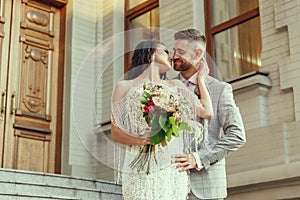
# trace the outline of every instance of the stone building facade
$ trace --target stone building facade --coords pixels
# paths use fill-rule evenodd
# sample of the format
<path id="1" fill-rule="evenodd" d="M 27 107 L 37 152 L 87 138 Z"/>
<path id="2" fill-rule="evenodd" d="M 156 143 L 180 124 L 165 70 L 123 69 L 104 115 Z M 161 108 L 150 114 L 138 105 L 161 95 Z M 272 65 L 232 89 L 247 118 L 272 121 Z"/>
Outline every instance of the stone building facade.
<path id="1" fill-rule="evenodd" d="M 227 158 L 228 189 L 229 195 L 227 199 L 295 199 L 300 198 L 299 184 L 300 174 L 300 149 L 299 145 L 300 139 L 299 129 L 300 97 L 299 91 L 300 75 L 300 33 L 299 29 L 300 21 L 300 2 L 296 0 L 258 0 L 259 7 L 261 43 L 261 69 L 236 78 L 230 81 L 233 87 L 236 102 L 242 114 L 246 130 L 247 142 L 240 150 L 231 154 Z M 95 44 L 124 31 L 124 5 L 117 0 L 89 3 L 82 3 L 75 0 L 71 5 L 73 24 L 72 37 L 75 42 L 72 47 L 73 55 L 82 54 L 90 50 L 84 38 L 95 36 L 91 41 Z M 160 16 L 159 20 L 161 28 L 176 30 L 194 27 L 205 31 L 204 1 L 200 0 L 177 1 L 173 0 L 160 0 L 159 4 Z M 86 172 L 82 172 L 79 162 L 80 158 L 78 151 L 82 152 L 71 130 L 70 132 L 69 165 L 73 170 L 69 171 L 70 174 L 84 174 L 88 176 L 97 173 L 99 179 L 112 180 L 112 171 L 104 167 L 102 171 L 98 164 L 91 164 L 89 168 L 85 168 Z M 98 107 L 104 110 L 101 113 L 103 119 L 109 119 L 109 110 L 104 109 L 108 106 L 103 101 L 110 94 L 112 87 L 99 95 Z M 105 72 L 114 84 L 120 75 L 116 68 L 123 66 L 124 60 L 120 59 L 112 64 L 112 69 Z M 80 21 L 90 21 L 94 20 L 89 30 L 93 30 L 92 36 L 85 30 L 79 28 Z M 173 38 L 162 34 L 161 38 L 171 50 Z M 89 12 L 83 10 L 95 9 L 98 4 L 98 10 L 94 12 L 94 16 Z M 105 130 L 109 131 L 109 126 L 104 126 Z M 71 66 L 74 68 L 74 61 Z"/>
<path id="2" fill-rule="evenodd" d="M 63 104 L 61 166 L 61 175 L 41 174 L 34 172 L 18 171 L 1 169 L 0 184 L 0 196 L 4 198 L 10 196 L 15 199 L 22 199 L 21 194 L 28 199 L 40 196 L 49 199 L 52 195 L 44 188 L 49 187 L 55 191 L 54 184 L 46 185 L 47 181 L 54 179 L 61 183 L 60 190 L 71 188 L 73 193 L 69 195 L 69 199 L 89 199 L 84 197 L 84 192 L 88 192 L 93 198 L 106 199 L 120 199 L 120 185 L 114 185 L 114 172 L 112 168 L 113 152 L 110 141 L 110 99 L 114 84 L 123 76 L 126 59 L 118 50 L 124 49 L 124 38 L 120 39 L 126 28 L 126 17 L 130 16 L 124 8 L 126 0 L 91 0 L 87 1 L 77 0 L 68 0 L 65 9 L 65 34 Z M 227 166 L 228 200 L 300 199 L 300 85 L 300 0 L 259 0 L 257 2 L 259 10 L 259 24 L 261 43 L 260 68 L 227 81 L 233 85 L 235 99 L 243 118 L 246 131 L 247 143 L 239 150 L 231 154 L 226 158 Z M 197 28 L 205 32 L 207 20 L 205 16 L 206 0 L 147 0 L 158 4 L 159 12 L 159 27 L 174 31 L 189 28 Z M 173 36 L 161 33 L 160 38 L 171 51 L 173 43 Z M 22 184 L 44 189 L 45 193 L 41 192 L 36 195 L 27 192 L 26 188 Z M 68 194 L 64 195 L 51 197 L 60 199 L 67 198 Z M 92 187 L 81 187 L 83 182 Z M 24 193 L 15 192 L 17 188 Z M 34 182 L 27 181 L 32 177 Z M 100 51 L 106 49 L 106 54 Z M 220 12 L 220 17 L 225 14 Z M 103 134 L 108 141 L 103 139 Z"/>

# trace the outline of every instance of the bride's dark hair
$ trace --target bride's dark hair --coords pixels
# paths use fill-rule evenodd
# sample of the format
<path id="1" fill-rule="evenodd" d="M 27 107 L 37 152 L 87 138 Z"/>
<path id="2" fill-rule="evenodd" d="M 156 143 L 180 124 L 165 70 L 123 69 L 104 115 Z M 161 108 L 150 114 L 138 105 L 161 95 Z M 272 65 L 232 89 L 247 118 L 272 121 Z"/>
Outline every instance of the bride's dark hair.
<path id="1" fill-rule="evenodd" d="M 133 79 L 137 77 L 141 74 L 142 74 L 145 69 L 148 68 L 152 61 L 152 57 L 159 43 L 160 44 L 164 45 L 163 43 L 158 40 L 152 40 L 144 40 L 139 43 L 136 47 L 134 51 L 133 55 L 131 59 L 131 66 L 129 69 L 127 78 L 128 80 Z M 166 78 L 166 73 L 162 73 L 164 74 L 160 74 L 161 78 L 164 79 Z"/>

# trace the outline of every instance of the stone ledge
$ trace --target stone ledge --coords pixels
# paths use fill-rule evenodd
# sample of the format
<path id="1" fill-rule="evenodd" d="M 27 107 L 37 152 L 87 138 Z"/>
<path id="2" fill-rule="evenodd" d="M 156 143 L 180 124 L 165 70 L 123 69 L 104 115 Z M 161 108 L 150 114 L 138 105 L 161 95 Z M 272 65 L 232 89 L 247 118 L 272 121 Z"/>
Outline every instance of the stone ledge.
<path id="1" fill-rule="evenodd" d="M 228 187 L 228 191 L 229 195 L 246 192 L 252 191 L 256 191 L 259 189 L 264 189 L 275 188 L 280 186 L 284 186 L 299 185 L 300 183 L 300 177 L 299 173 L 295 174 L 292 176 L 285 176 L 284 172 L 293 170 L 294 171 L 298 169 L 299 169 L 300 164 L 299 162 L 297 163 L 286 164 L 284 165 L 278 166 L 260 169 L 254 170 L 256 171 L 243 172 L 242 174 L 238 174 L 232 175 L 228 178 L 233 179 L 238 179 L 238 177 L 236 176 L 242 177 L 240 176 L 247 177 L 257 177 L 257 180 L 250 182 L 247 184 L 234 185 L 233 183 L 230 183 Z M 265 179 L 263 178 L 268 177 Z"/>
<path id="2" fill-rule="evenodd" d="M 232 80 L 227 83 L 230 83 L 232 86 L 234 91 L 235 91 L 246 88 L 251 87 L 255 85 L 262 86 L 262 87 L 271 88 L 272 86 L 271 79 L 268 77 L 269 73 L 267 72 L 256 70 L 258 71 L 248 73 L 241 76 L 236 79 Z"/>

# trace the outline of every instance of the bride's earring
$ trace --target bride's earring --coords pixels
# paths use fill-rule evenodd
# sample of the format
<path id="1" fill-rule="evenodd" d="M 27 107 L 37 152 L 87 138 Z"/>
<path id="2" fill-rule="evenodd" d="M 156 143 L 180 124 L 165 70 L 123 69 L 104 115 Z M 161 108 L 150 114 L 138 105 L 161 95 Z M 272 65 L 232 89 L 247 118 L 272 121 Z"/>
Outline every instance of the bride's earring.
<path id="1" fill-rule="evenodd" d="M 154 58 L 154 53 L 148 61 L 150 65 L 152 62 L 154 62 L 155 56 Z"/>

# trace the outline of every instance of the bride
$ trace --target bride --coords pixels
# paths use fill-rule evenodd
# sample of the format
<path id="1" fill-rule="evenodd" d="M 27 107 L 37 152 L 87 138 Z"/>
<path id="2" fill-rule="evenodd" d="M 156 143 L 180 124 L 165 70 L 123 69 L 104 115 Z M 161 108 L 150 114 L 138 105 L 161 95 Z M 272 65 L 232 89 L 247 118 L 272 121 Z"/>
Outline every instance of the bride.
<path id="1" fill-rule="evenodd" d="M 181 200 L 186 199 L 189 191 L 189 178 L 187 172 L 179 172 L 172 160 L 173 155 L 189 151 L 191 144 L 196 140 L 200 142 L 201 130 L 195 128 L 199 126 L 196 120 L 197 117 L 206 118 L 210 118 L 213 114 L 210 97 L 204 83 L 204 78 L 198 72 L 198 86 L 201 93 L 201 100 L 197 99 L 196 95 L 189 91 L 183 83 L 179 80 L 164 80 L 166 72 L 171 69 L 171 61 L 166 47 L 160 42 L 156 40 L 146 40 L 140 42 L 135 49 L 132 59 L 132 64 L 128 74 L 127 80 L 119 81 L 115 86 L 112 98 L 112 138 L 118 145 L 118 171 L 121 178 L 123 195 L 124 199 L 141 199 L 146 200 L 169 199 Z M 154 142 L 150 140 L 150 130 L 142 111 L 139 97 L 144 94 L 144 88 L 154 86 L 166 89 L 165 91 L 170 92 L 174 98 L 178 101 L 179 105 L 190 104 L 192 109 L 186 110 L 185 119 L 189 118 L 191 129 L 188 131 L 180 131 L 179 136 L 173 138 L 168 142 L 156 144 L 149 160 L 149 165 L 147 169 L 141 168 L 137 170 L 130 165 L 137 155 L 145 145 L 150 146 Z"/>

